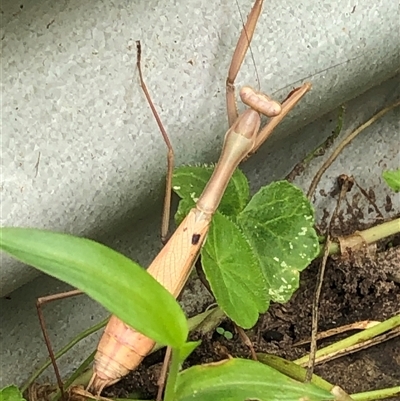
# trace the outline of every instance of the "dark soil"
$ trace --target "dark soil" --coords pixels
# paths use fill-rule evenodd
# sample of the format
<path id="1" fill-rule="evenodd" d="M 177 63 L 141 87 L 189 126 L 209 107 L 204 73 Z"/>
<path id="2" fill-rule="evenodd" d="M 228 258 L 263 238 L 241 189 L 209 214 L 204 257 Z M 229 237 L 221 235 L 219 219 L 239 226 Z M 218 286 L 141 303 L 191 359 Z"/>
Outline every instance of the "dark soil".
<path id="1" fill-rule="evenodd" d="M 400 312 L 400 236 L 379 245 L 377 249 L 340 259 L 328 259 L 320 301 L 319 332 L 364 320 L 384 320 Z M 300 289 L 296 292 L 291 301 L 285 305 L 273 304 L 267 313 L 261 316 L 257 324 L 253 329 L 246 332 L 256 351 L 277 355 L 289 360 L 294 360 L 308 353 L 309 349 L 308 345 L 296 346 L 297 342 L 308 339 L 310 335 L 313 299 L 320 261 L 316 261 L 302 273 Z M 381 389 L 400 385 L 400 336 L 358 352 L 316 366 L 315 372 L 331 383 L 339 385 L 349 393 Z M 134 395 L 146 399 L 154 399 L 157 391 L 157 382 L 163 359 L 163 353 L 159 352 L 148 357 L 138 370 L 105 391 L 104 397 L 125 397 Z M 224 359 L 229 355 L 236 357 L 250 358 L 249 348 L 243 344 L 231 322 L 227 320 L 221 326 L 235 335 L 231 341 L 214 332 L 201 338 L 202 343 L 187 360 L 186 367 L 196 364 L 208 363 Z M 320 348 L 356 332 L 352 331 L 319 341 Z M 198 339 L 194 333 L 193 339 Z"/>

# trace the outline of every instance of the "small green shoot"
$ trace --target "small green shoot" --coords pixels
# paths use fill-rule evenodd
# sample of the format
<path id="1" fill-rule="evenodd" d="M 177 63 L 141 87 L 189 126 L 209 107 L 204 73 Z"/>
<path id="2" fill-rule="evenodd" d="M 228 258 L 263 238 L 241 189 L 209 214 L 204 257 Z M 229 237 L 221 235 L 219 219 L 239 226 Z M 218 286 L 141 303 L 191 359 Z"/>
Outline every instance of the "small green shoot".
<path id="1" fill-rule="evenodd" d="M 398 170 L 388 170 L 383 172 L 382 175 L 387 185 L 395 192 L 400 192 L 400 169 L 396 169 Z"/>
<path id="2" fill-rule="evenodd" d="M 220 326 L 216 328 L 216 332 L 220 335 L 224 337 L 228 340 L 232 340 L 233 338 L 233 334 L 229 331 L 226 330 L 222 327 Z"/>

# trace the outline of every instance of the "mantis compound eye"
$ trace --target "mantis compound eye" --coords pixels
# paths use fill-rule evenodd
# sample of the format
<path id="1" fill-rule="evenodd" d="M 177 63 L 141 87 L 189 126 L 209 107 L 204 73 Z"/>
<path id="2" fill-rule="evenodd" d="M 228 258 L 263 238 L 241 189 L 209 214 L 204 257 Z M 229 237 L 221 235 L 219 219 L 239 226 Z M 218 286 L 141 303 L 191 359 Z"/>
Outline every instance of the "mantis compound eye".
<path id="1" fill-rule="evenodd" d="M 266 95 L 262 93 L 256 91 L 250 87 L 246 86 L 241 89 L 240 94 L 241 99 L 246 105 L 268 117 L 273 117 L 278 116 L 281 112 L 281 104 L 278 102 L 271 99 Z"/>

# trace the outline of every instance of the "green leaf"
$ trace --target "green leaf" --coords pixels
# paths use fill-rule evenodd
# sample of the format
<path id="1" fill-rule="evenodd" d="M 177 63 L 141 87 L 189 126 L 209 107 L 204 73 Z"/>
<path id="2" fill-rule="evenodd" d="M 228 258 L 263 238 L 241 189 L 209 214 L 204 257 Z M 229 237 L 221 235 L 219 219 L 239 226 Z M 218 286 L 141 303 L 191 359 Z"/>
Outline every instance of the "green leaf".
<path id="1" fill-rule="evenodd" d="M 224 335 L 224 337 L 228 340 L 232 340 L 233 336 L 233 334 L 229 331 L 225 331 L 223 335 Z"/>
<path id="2" fill-rule="evenodd" d="M 260 264 L 269 287 L 269 295 L 273 301 L 284 303 L 288 301 L 299 285 L 299 274 L 319 253 L 318 239 L 314 227 L 314 209 L 301 190 L 286 181 L 279 181 L 262 188 L 251 200 L 243 211 L 239 214 L 237 221 L 250 244 L 254 253 Z"/>
<path id="3" fill-rule="evenodd" d="M 201 343 L 200 339 L 199 341 L 187 342 L 179 348 L 179 363 L 182 364 L 187 358 Z"/>
<path id="4" fill-rule="evenodd" d="M 138 331 L 160 343 L 174 347 L 180 347 L 185 343 L 188 333 L 186 318 L 179 305 L 170 293 L 141 267 L 123 255 L 103 245 L 87 239 L 59 233 L 36 229 L 22 228 L 2 228 L 0 232 L 0 248 L 12 255 L 17 259 L 70 284 L 82 290 L 119 318 Z"/>
<path id="5" fill-rule="evenodd" d="M 235 223 L 228 218 L 217 212 L 212 221 L 206 242 L 201 253 L 203 268 L 211 288 L 219 306 L 230 318 L 243 328 L 253 327 L 258 318 L 258 314 L 266 311 L 269 304 L 269 299 L 267 291 L 267 283 L 249 244 Z"/>
<path id="6" fill-rule="evenodd" d="M 178 194 L 182 199 L 179 205 L 178 211 L 175 217 L 177 224 L 181 222 L 195 204 L 209 180 L 214 169 L 213 166 L 202 167 L 198 166 L 185 166 L 175 169 L 173 177 L 172 185 L 174 192 Z M 228 216 L 234 216 L 243 210 L 249 199 L 249 188 L 248 181 L 244 174 L 238 169 L 236 169 L 227 187 L 218 209 L 222 213 Z"/>
<path id="7" fill-rule="evenodd" d="M 221 327 L 217 327 L 216 330 L 216 331 L 219 335 L 223 335 L 225 331 L 225 329 Z"/>
<path id="8" fill-rule="evenodd" d="M 174 216 L 175 222 L 178 226 L 181 223 L 190 211 L 195 205 L 195 202 L 190 198 L 184 198 L 179 201 L 179 202 L 177 211 Z"/>
<path id="9" fill-rule="evenodd" d="M 13 386 L 15 385 L 10 385 L 0 390 L 0 401 L 25 401 L 25 400 L 22 395 L 22 394 L 18 388 L 19 387 Z"/>
<path id="10" fill-rule="evenodd" d="M 289 378 L 272 368 L 255 361 L 240 359 L 230 359 L 230 360 L 212 364 L 195 366 L 181 372 L 178 376 L 175 394 L 175 401 L 187 401 L 191 400 L 202 401 L 241 401 L 245 400 L 270 401 L 297 401 L 301 399 L 312 401 L 334 400 L 333 396 L 328 392 L 308 383 L 301 383 Z"/>
<path id="11" fill-rule="evenodd" d="M 259 362 L 265 364 L 294 379 L 301 382 L 305 381 L 307 376 L 307 369 L 299 365 L 292 361 L 289 361 L 276 355 L 267 354 L 261 353 L 257 353 L 257 358 Z M 314 384 L 318 387 L 327 391 L 331 391 L 334 386 L 317 375 L 313 374 L 310 382 Z"/>
<path id="12" fill-rule="evenodd" d="M 390 170 L 382 172 L 382 176 L 386 182 L 389 187 L 396 193 L 400 191 L 400 169 L 391 171 Z"/>

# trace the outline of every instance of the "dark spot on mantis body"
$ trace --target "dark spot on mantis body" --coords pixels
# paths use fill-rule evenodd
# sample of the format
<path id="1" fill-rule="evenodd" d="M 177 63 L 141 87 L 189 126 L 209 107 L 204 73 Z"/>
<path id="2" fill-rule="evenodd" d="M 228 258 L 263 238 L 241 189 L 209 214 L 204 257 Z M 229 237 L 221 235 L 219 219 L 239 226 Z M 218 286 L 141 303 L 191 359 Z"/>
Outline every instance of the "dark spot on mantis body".
<path id="1" fill-rule="evenodd" d="M 194 245 L 198 244 L 199 241 L 201 236 L 199 235 L 201 234 L 194 234 L 193 233 L 192 238 L 191 242 L 193 246 Z"/>

